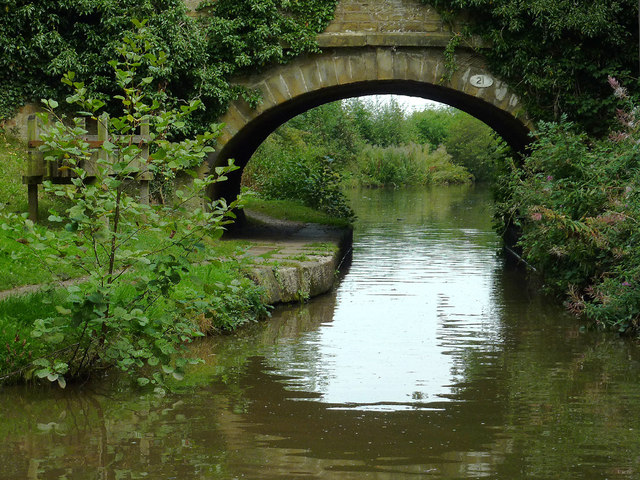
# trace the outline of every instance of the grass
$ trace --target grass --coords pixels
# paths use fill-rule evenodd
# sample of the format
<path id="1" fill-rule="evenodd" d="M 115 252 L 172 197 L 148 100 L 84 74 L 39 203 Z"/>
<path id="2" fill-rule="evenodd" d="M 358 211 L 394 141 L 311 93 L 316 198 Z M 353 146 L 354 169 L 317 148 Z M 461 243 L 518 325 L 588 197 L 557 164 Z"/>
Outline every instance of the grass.
<path id="1" fill-rule="evenodd" d="M 337 252 L 339 248 L 337 244 L 326 242 L 316 242 L 305 246 L 304 249 L 309 251 L 309 255 L 317 255 L 322 256 L 331 255 Z"/>
<path id="2" fill-rule="evenodd" d="M 244 275 L 248 260 L 237 259 L 236 255 L 246 248 L 247 242 L 237 241 L 219 241 L 205 250 L 207 260 L 192 266 L 189 272 L 175 289 L 173 296 L 178 299 L 206 298 L 213 301 L 213 308 L 199 311 L 196 304 L 195 311 L 190 303 L 190 314 L 200 330 L 207 334 L 231 331 L 245 324 L 256 320 L 268 314 L 268 308 L 262 300 L 262 290 Z M 29 366 L 31 360 L 50 354 L 53 348 L 62 349 L 68 346 L 64 344 L 53 345 L 30 337 L 37 318 L 59 317 L 58 308 L 71 306 L 66 301 L 67 296 L 64 288 L 17 296 L 8 297 L 0 302 L 0 384 L 5 375 Z M 117 299 L 126 300 L 137 294 L 131 284 L 136 281 L 136 274 L 131 272 L 116 293 Z M 166 301 L 160 297 L 148 312 L 151 317 L 164 314 Z M 16 377 L 12 380 L 17 381 L 21 377 Z"/>
<path id="3" fill-rule="evenodd" d="M 269 250 L 269 251 L 259 255 L 257 256 L 266 260 L 267 260 L 271 259 L 273 256 L 278 254 L 282 250 L 279 248 L 275 248 L 271 250 Z"/>
<path id="4" fill-rule="evenodd" d="M 442 185 L 471 183 L 473 177 L 464 167 L 454 164 L 450 155 L 442 148 L 431 151 L 428 145 L 407 144 L 409 145 L 384 147 L 374 146 L 367 146 L 359 154 L 353 169 L 353 175 L 360 185 L 378 187 L 384 186 L 423 185 Z"/>
<path id="5" fill-rule="evenodd" d="M 27 197 L 27 188 L 22 182 L 27 156 L 27 150 L 24 141 L 20 140 L 5 133 L 0 133 L 0 212 L 16 213 L 20 214 L 26 212 L 28 208 Z M 24 246 L 19 243 L 20 238 L 12 236 L 6 231 L 0 229 L 0 291 L 23 285 L 47 283 L 53 280 L 54 276 L 46 269 L 33 252 L 28 252 Z M 39 217 L 46 220 L 50 209 L 62 210 L 64 206 L 59 199 L 49 196 L 40 189 L 39 198 Z M 82 275 L 77 272 L 61 270 L 59 274 L 61 279 L 72 278 Z M 45 221 L 42 228 L 51 226 Z"/>
<path id="6" fill-rule="evenodd" d="M 20 243 L 20 239 L 6 231 L 0 230 L 0 290 L 7 290 L 24 285 L 41 284 L 82 277 L 85 272 L 58 265 L 47 265 L 38 258 L 38 253 Z M 225 258 L 234 256 L 246 248 L 250 242 L 242 241 L 232 241 L 228 240 L 222 241 L 204 238 L 206 249 L 192 254 L 191 259 L 192 263 L 199 263 L 214 258 Z M 140 236 L 136 248 L 151 249 L 156 245 L 165 240 L 158 238 L 158 232 L 146 232 Z M 44 231 L 47 227 L 41 227 Z"/>
<path id="7" fill-rule="evenodd" d="M 178 299 L 205 298 L 211 301 L 200 312 L 197 305 L 187 302 L 186 310 L 202 331 L 207 333 L 229 331 L 269 313 L 262 297 L 262 290 L 245 276 L 249 260 L 239 258 L 251 243 L 247 241 L 204 239 L 204 248 L 191 256 L 192 268 L 178 285 L 173 295 Z M 31 336 L 37 318 L 62 317 L 59 312 L 68 308 L 66 290 L 58 289 L 11 297 L 0 301 L 0 384 L 3 376 L 30 365 L 31 360 L 50 354 L 70 345 L 47 343 Z M 0 290 L 7 290 L 21 285 L 50 283 L 54 280 L 82 277 L 82 271 L 65 270 L 58 265 L 45 265 L 38 257 L 38 253 L 27 247 L 18 233 L 0 228 Z M 27 209 L 26 187 L 20 182 L 27 151 L 19 140 L 0 134 L 0 200 L 5 212 L 20 213 Z M 350 224 L 292 201 L 266 201 L 253 198 L 248 200 L 249 208 L 277 218 L 328 225 L 346 226 Z M 136 294 L 133 284 L 140 273 L 130 272 L 122 277 L 123 283 L 115 295 L 123 300 Z M 41 218 L 47 219 L 49 208 L 58 207 L 57 211 L 63 211 L 65 207 L 41 192 Z M 138 238 L 140 248 L 150 247 L 164 240 L 157 237 L 160 233 L 146 232 Z M 148 311 L 149 316 L 164 314 L 169 302 L 161 297 Z M 38 227 L 45 231 L 54 227 L 44 222 Z M 319 250 L 326 250 L 326 245 L 318 245 Z"/>
<path id="8" fill-rule="evenodd" d="M 285 260 L 291 260 L 303 262 L 307 262 L 311 260 L 310 259 L 307 255 L 302 254 L 298 254 L 300 255 L 297 255 L 285 257 Z"/>
<path id="9" fill-rule="evenodd" d="M 27 150 L 24 142 L 5 134 L 0 134 L 0 203 L 5 204 L 8 209 L 15 212 L 22 211 L 26 211 L 27 205 L 27 193 L 26 186 L 21 183 L 27 156 Z"/>
<path id="10" fill-rule="evenodd" d="M 245 196 L 245 209 L 251 211 L 261 213 L 277 219 L 307 223 L 314 223 L 324 225 L 342 227 L 347 227 L 352 224 L 349 220 L 335 217 L 325 213 L 313 209 L 302 204 L 302 202 L 291 200 L 267 200 L 254 196 Z"/>
<path id="11" fill-rule="evenodd" d="M 83 275 L 80 271 L 62 268 L 56 265 L 46 267 L 36 254 L 20 242 L 21 238 L 0 229 L 0 290 L 7 290 L 18 286 L 49 283 L 56 280 L 77 278 Z M 0 132 L 0 204 L 4 205 L 7 212 L 20 213 L 27 211 L 27 196 L 26 187 L 21 182 L 27 155 L 27 151 L 24 142 Z M 317 223 L 327 225 L 348 226 L 349 222 L 314 210 L 294 201 L 272 201 L 262 200 L 255 197 L 248 197 L 247 204 L 248 208 L 277 218 L 308 223 Z M 208 249 L 194 256 L 193 261 L 197 263 L 217 255 L 221 257 L 233 256 L 240 244 L 227 242 L 209 241 L 207 245 Z M 59 199 L 48 196 L 40 188 L 40 219 L 47 219 L 49 209 L 64 210 L 66 205 L 61 204 Z M 150 247 L 159 240 L 150 231 L 140 238 L 140 248 Z M 42 225 L 43 230 L 54 226 L 44 221 Z"/>
<path id="12" fill-rule="evenodd" d="M 25 172 L 27 157 L 27 149 L 24 141 L 0 131 L 0 203 L 8 211 L 14 213 L 23 213 L 28 211 L 27 186 L 22 183 L 22 178 Z M 51 208 L 61 210 L 65 206 L 59 198 L 48 195 L 40 187 L 39 192 L 39 218 L 45 219 L 44 224 Z"/>
<path id="13" fill-rule="evenodd" d="M 0 302 L 0 377 L 27 365 L 34 359 L 46 353 L 46 343 L 32 340 L 31 335 L 35 319 L 48 317 L 56 315 L 56 305 L 62 303 L 64 296 L 62 292 L 39 292 L 16 297 L 9 297 Z"/>

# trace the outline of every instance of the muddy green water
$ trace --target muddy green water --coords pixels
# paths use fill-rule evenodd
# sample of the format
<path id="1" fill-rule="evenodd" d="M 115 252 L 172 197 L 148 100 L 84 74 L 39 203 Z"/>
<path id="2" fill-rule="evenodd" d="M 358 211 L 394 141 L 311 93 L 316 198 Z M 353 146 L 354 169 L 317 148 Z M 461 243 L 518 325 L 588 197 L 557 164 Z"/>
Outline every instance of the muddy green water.
<path id="1" fill-rule="evenodd" d="M 335 292 L 304 305 L 275 310 L 272 321 L 246 328 L 238 335 L 199 343 L 195 350 L 208 362 L 193 371 L 179 391 L 162 397 L 144 394 L 116 378 L 66 389 L 11 388 L 0 391 L 0 479 L 8 479 L 408 479 L 640 479 L 640 347 L 605 333 L 581 333 L 575 320 L 528 288 L 520 273 L 507 269 L 496 253 L 499 242 L 491 230 L 489 194 L 478 189 L 446 188 L 420 192 L 366 191 L 352 194 L 359 220 L 355 233 L 353 264 Z"/>

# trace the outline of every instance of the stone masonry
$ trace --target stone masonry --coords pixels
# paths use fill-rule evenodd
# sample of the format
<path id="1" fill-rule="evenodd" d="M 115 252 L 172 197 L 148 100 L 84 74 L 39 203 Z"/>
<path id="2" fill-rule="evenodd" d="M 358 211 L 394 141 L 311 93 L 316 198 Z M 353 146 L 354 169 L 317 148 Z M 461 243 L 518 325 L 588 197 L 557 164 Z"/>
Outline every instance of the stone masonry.
<path id="1" fill-rule="evenodd" d="M 373 93 L 394 93 L 420 96 L 444 102 L 467 111 L 489 124 L 509 142 L 519 148 L 526 143 L 529 122 L 518 98 L 507 85 L 488 70 L 484 58 L 475 48 L 480 42 L 476 39 L 466 40 L 456 49 L 453 75 L 448 76 L 444 52 L 452 36 L 450 26 L 443 21 L 434 8 L 415 0 L 340 0 L 334 20 L 318 38 L 322 53 L 299 57 L 285 65 L 274 66 L 258 74 L 235 79 L 239 83 L 258 90 L 264 101 L 254 110 L 242 101 L 233 102 L 227 114 L 220 121 L 225 124 L 216 152 L 209 158 L 212 165 L 233 157 L 242 167 L 264 138 L 280 124 L 302 111 L 332 100 Z"/>
<path id="2" fill-rule="evenodd" d="M 399 32 L 441 32 L 445 30 L 442 20 L 433 8 L 426 6 L 417 0 L 389 0 L 385 1 L 367 0 L 342 0 L 337 7 L 334 20 L 327 29 L 325 33 L 372 32 L 382 33 Z"/>

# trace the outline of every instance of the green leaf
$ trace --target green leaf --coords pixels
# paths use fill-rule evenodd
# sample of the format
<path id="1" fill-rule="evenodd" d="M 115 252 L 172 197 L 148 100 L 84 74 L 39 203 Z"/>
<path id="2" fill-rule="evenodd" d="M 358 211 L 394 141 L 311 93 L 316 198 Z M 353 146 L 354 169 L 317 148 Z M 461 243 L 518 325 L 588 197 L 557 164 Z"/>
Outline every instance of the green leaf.
<path id="1" fill-rule="evenodd" d="M 89 302 L 96 304 L 101 304 L 105 303 L 105 299 L 104 295 L 100 292 L 94 292 L 86 297 Z"/>
<path id="2" fill-rule="evenodd" d="M 57 332 L 46 336 L 45 339 L 47 342 L 55 345 L 60 344 L 64 339 L 65 338 L 63 333 L 61 332 Z"/>
<path id="3" fill-rule="evenodd" d="M 56 308 L 56 311 L 62 315 L 69 315 L 73 312 L 71 310 L 62 306 L 58 305 L 54 308 Z"/>

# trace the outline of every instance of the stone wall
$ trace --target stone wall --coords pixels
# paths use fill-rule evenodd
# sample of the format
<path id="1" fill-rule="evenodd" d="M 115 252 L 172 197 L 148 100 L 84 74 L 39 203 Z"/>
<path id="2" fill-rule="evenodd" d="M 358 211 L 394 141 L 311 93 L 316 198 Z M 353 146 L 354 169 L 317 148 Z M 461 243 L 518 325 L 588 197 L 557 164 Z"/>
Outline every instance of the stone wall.
<path id="1" fill-rule="evenodd" d="M 334 21 L 330 24 L 325 33 L 374 32 L 382 33 L 401 32 L 445 32 L 447 28 L 433 7 L 427 6 L 417 0 L 341 0 L 336 9 Z"/>
<path id="2" fill-rule="evenodd" d="M 23 106 L 13 118 L 6 120 L 2 126 L 5 130 L 21 139 L 27 140 L 27 121 L 30 115 L 43 111 L 39 104 L 31 103 Z"/>

